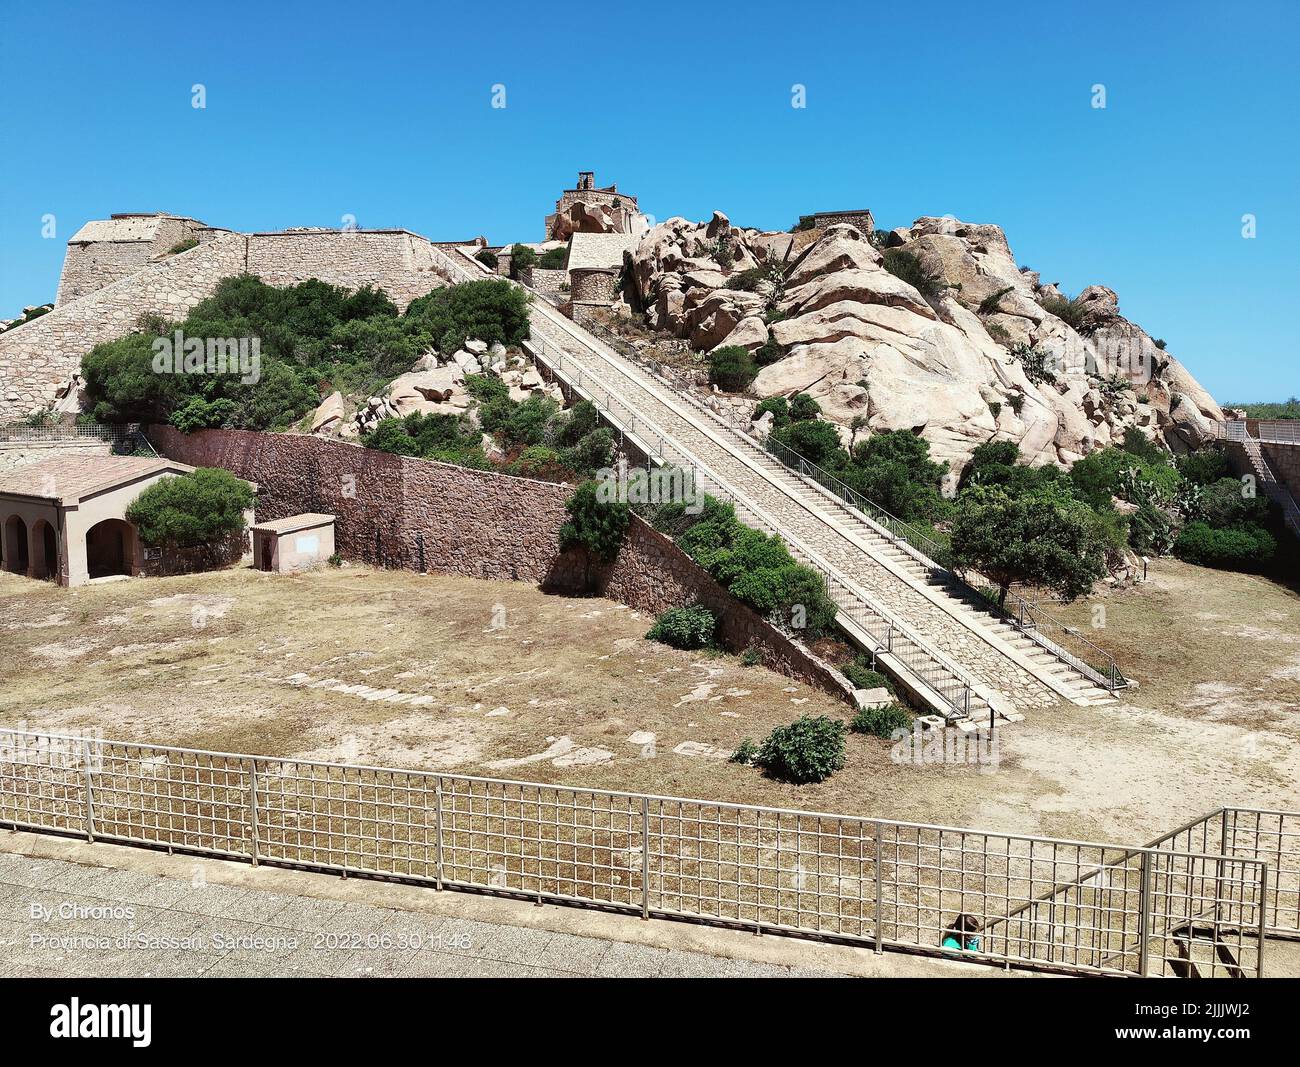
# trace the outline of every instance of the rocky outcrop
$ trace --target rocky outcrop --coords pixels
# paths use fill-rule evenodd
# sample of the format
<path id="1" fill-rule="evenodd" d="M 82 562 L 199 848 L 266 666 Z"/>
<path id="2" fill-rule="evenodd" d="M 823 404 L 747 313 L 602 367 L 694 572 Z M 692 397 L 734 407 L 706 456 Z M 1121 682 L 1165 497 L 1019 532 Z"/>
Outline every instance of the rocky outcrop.
<path id="1" fill-rule="evenodd" d="M 1222 414 L 1210 395 L 1139 327 L 1121 317 L 1115 291 L 1091 285 L 1066 307 L 1058 288 L 1017 265 L 1005 235 L 998 226 L 968 224 L 952 218 L 923 217 L 874 241 L 848 224 L 831 226 L 801 244 L 794 235 L 739 229 L 719 212 L 705 224 L 672 218 L 648 231 L 634 253 L 632 277 L 650 325 L 685 339 L 704 352 L 727 343 L 756 349 L 771 340 L 781 347 L 781 358 L 762 368 L 750 390 L 755 398 L 809 392 L 846 438 L 849 422 L 865 417 L 868 431 L 913 428 L 930 440 L 934 454 L 960 467 L 980 442 L 1013 439 L 1030 461 L 1069 464 L 1134 427 L 1181 452 L 1204 441 Z M 925 294 L 887 269 L 884 248 L 911 256 L 932 281 Z"/>

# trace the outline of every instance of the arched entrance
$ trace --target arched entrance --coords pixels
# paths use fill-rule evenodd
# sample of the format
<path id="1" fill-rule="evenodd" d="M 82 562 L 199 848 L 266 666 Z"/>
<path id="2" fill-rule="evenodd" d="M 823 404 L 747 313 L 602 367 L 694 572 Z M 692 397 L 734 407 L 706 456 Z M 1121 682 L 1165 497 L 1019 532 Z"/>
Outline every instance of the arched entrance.
<path id="1" fill-rule="evenodd" d="M 59 569 L 59 555 L 57 534 L 52 524 L 45 519 L 37 519 L 32 528 L 33 538 L 32 577 L 45 580 L 58 579 Z"/>
<path id="2" fill-rule="evenodd" d="M 91 527 L 86 533 L 86 544 L 88 576 L 92 579 L 117 574 L 131 575 L 135 532 L 131 525 L 122 519 L 105 519 Z"/>
<path id="3" fill-rule="evenodd" d="M 28 529 L 25 522 L 19 515 L 11 515 L 5 523 L 3 533 L 4 557 L 4 569 L 14 573 L 26 575 L 29 562 Z"/>

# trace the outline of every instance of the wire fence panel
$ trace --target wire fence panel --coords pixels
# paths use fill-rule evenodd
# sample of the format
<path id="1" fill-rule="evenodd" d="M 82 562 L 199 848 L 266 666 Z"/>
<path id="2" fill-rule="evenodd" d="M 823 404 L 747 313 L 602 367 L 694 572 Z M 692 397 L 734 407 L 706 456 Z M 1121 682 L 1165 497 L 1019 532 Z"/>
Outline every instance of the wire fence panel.
<path id="1" fill-rule="evenodd" d="M 614 908 L 625 911 L 843 939 L 862 944 L 1086 973 L 1253 976 L 1261 972 L 1263 935 L 1296 928 L 1297 814 L 1238 809 L 1214 813 L 1167 835 L 1154 847 L 1138 848 L 697 800 L 422 772 L 189 750 L 0 729 L 0 821 L 12 826 L 343 873 L 351 872 Z M 1270 861 L 1282 871 L 1276 887 L 1269 881 Z"/>

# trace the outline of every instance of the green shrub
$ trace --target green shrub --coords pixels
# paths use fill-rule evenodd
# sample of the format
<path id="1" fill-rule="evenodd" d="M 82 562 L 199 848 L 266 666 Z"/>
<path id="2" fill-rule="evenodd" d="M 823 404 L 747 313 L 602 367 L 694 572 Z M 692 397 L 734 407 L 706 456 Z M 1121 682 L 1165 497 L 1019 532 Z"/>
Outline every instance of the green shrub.
<path id="1" fill-rule="evenodd" d="M 199 242 L 196 238 L 188 238 L 180 241 L 169 248 L 166 255 L 170 256 L 182 253 L 198 246 Z"/>
<path id="2" fill-rule="evenodd" d="M 713 350 L 706 358 L 711 383 L 728 392 L 742 392 L 753 380 L 757 374 L 757 366 L 752 354 L 742 346 L 733 345 Z"/>
<path id="3" fill-rule="evenodd" d="M 795 394 L 790 398 L 789 413 L 790 418 L 795 421 L 818 419 L 822 412 L 819 403 L 807 393 L 800 392 Z"/>
<path id="4" fill-rule="evenodd" d="M 539 269 L 552 270 L 559 270 L 564 268 L 567 257 L 567 246 L 561 246 L 547 251 L 537 258 L 536 265 Z"/>
<path id="5" fill-rule="evenodd" d="M 550 481 L 564 481 L 573 475 L 573 469 L 564 460 L 562 455 L 549 447 L 539 445 L 527 447 L 510 466 L 510 473 L 518 476 Z"/>
<path id="6" fill-rule="evenodd" d="M 1185 561 L 1209 567 L 1243 570 L 1253 570 L 1265 567 L 1273 561 L 1277 548 L 1276 539 L 1266 530 L 1256 525 L 1216 530 L 1200 520 L 1189 524 L 1180 532 L 1173 548 L 1174 554 Z"/>
<path id="7" fill-rule="evenodd" d="M 754 267 L 737 273 L 728 278 L 726 282 L 726 289 L 750 292 L 755 291 L 759 283 L 766 277 L 766 273 L 762 267 Z"/>
<path id="8" fill-rule="evenodd" d="M 792 421 L 780 429 L 773 428 L 772 438 L 789 448 L 808 461 L 819 466 L 835 469 L 841 466 L 846 457 L 842 447 L 838 431 L 831 422 L 809 420 Z"/>
<path id="9" fill-rule="evenodd" d="M 340 553 L 335 552 L 327 560 L 328 565 L 333 568 L 340 568 L 343 564 L 343 558 Z"/>
<path id="10" fill-rule="evenodd" d="M 777 362 L 783 357 L 784 351 L 781 345 L 774 338 L 770 337 L 754 351 L 753 357 L 757 366 L 761 368 Z"/>
<path id="11" fill-rule="evenodd" d="M 756 407 L 752 418 L 756 420 L 764 414 L 769 412 L 773 414 L 773 429 L 777 428 L 789 421 L 789 405 L 787 399 L 783 396 L 778 395 L 761 401 Z"/>
<path id="12" fill-rule="evenodd" d="M 717 618 L 713 612 L 701 605 L 673 608 L 660 615 L 646 637 L 678 649 L 692 650 L 713 646 Z"/>
<path id="13" fill-rule="evenodd" d="M 802 716 L 790 725 L 775 728 L 764 741 L 753 758 L 753 762 L 775 778 L 796 784 L 813 783 L 823 781 L 845 765 L 845 722 L 824 716 Z"/>
<path id="14" fill-rule="evenodd" d="M 852 732 L 871 735 L 882 738 L 891 738 L 896 731 L 908 732 L 912 727 L 913 718 L 910 712 L 896 701 L 880 708 L 860 708 L 849 725 Z"/>
<path id="15" fill-rule="evenodd" d="M 499 264 L 498 255 L 487 248 L 481 248 L 475 255 L 475 259 L 482 263 L 491 270 L 495 271 Z"/>
<path id="16" fill-rule="evenodd" d="M 1015 362 L 1021 365 L 1028 380 L 1035 385 L 1056 383 L 1056 358 L 1050 350 L 1022 343 L 1011 345 L 1009 363 Z"/>
<path id="17" fill-rule="evenodd" d="M 894 685 L 885 675 L 869 667 L 867 662 L 861 657 L 840 670 L 857 689 L 863 689 L 886 688 L 891 694 L 895 693 Z"/>
<path id="18" fill-rule="evenodd" d="M 744 667 L 753 667 L 761 665 L 763 661 L 762 653 L 756 648 L 752 646 L 745 649 L 740 658 L 741 665 Z"/>
<path id="19" fill-rule="evenodd" d="M 1049 297 L 1042 300 L 1041 305 L 1044 310 L 1060 319 L 1075 330 L 1079 330 L 1083 327 L 1087 310 L 1085 305 L 1077 301 L 1062 297 Z"/>
<path id="20" fill-rule="evenodd" d="M 579 486 L 564 506 L 570 518 L 559 529 L 559 541 L 562 551 L 576 546 L 585 548 L 592 556 L 605 562 L 612 562 L 617 555 L 630 520 L 630 508 L 625 504 L 602 500 L 596 483 L 588 481 Z"/>
<path id="21" fill-rule="evenodd" d="M 1222 447 L 1211 445 L 1177 458 L 1176 466 L 1180 474 L 1188 481 L 1200 485 L 1208 485 L 1231 476 L 1231 468 L 1226 452 Z"/>
<path id="22" fill-rule="evenodd" d="M 1002 404 L 997 401 L 989 401 L 988 407 L 991 414 L 995 419 L 999 416 L 1002 409 Z"/>
<path id="23" fill-rule="evenodd" d="M 537 265 L 537 254 L 532 248 L 521 244 L 515 244 L 511 248 L 510 278 L 517 280 L 521 271 Z"/>
<path id="24" fill-rule="evenodd" d="M 730 756 L 729 762 L 745 765 L 753 764 L 759 752 L 758 746 L 750 738 L 745 738 L 739 743 Z"/>
<path id="25" fill-rule="evenodd" d="M 463 347 L 466 339 L 475 338 L 491 344 L 516 345 L 529 336 L 527 292 L 501 279 L 483 279 L 437 289 L 411 303 L 406 312 L 406 319 L 420 327 L 444 353 L 452 353 Z"/>
<path id="26" fill-rule="evenodd" d="M 926 299 L 936 299 L 941 295 L 945 287 L 943 282 L 926 271 L 920 259 L 914 254 L 899 248 L 888 248 L 883 254 L 883 265 L 886 270 L 914 288 Z"/>
<path id="27" fill-rule="evenodd" d="M 939 486 L 947 472 L 947 464 L 931 460 L 929 441 L 909 430 L 877 432 L 854 448 L 852 467 L 840 473 L 840 477 L 877 505 L 903 520 L 934 519 L 946 513 L 948 506 L 939 493 Z"/>
<path id="28" fill-rule="evenodd" d="M 144 489 L 126 509 L 125 518 L 135 525 L 143 543 L 150 546 L 192 547 L 206 545 L 214 550 L 229 537 L 243 530 L 246 524 L 244 512 L 254 506 L 253 491 L 249 484 L 221 468 L 198 468 L 189 473 L 164 478 Z"/>
<path id="29" fill-rule="evenodd" d="M 1001 312 L 1000 303 L 1002 298 L 1014 290 L 1014 286 L 1007 286 L 996 291 L 983 299 L 979 306 L 979 312 L 985 315 L 989 315 Z"/>

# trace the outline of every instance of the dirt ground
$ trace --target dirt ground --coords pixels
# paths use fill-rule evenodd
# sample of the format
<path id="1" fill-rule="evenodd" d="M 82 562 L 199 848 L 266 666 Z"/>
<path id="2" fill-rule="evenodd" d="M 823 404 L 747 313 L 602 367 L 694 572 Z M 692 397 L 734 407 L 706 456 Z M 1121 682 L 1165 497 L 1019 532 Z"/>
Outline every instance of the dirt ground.
<path id="1" fill-rule="evenodd" d="M 1094 632 L 1139 683 L 1117 706 L 1050 709 L 999 730 L 995 747 L 943 765 L 897 760 L 890 742 L 850 734 L 847 767 L 827 782 L 795 788 L 725 760 L 734 745 L 806 713 L 848 717 L 849 708 L 821 692 L 729 656 L 678 652 L 643 640 L 651 620 L 611 601 L 548 596 L 527 585 L 351 567 L 290 577 L 239 569 L 180 578 L 118 581 L 70 590 L 0 574 L 0 725 L 97 731 L 104 737 L 250 753 L 288 755 L 642 791 L 1127 843 L 1149 838 L 1224 803 L 1300 809 L 1300 595 L 1265 580 L 1161 561 L 1146 585 L 1057 611 L 1088 627 L 1097 602 L 1105 606 L 1105 627 Z"/>

